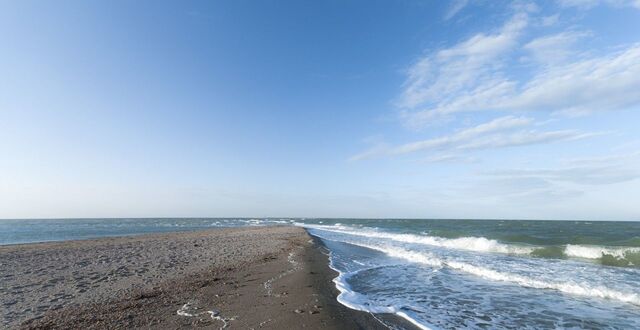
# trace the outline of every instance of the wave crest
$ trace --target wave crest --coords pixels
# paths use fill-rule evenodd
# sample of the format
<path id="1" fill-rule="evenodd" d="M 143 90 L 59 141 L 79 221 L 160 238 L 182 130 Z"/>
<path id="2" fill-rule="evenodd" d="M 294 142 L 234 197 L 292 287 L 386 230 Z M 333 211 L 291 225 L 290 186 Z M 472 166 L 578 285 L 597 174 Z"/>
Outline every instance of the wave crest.
<path id="1" fill-rule="evenodd" d="M 618 266 L 627 267 L 640 266 L 640 248 L 634 247 L 610 247 L 596 246 L 574 245 L 568 244 L 564 251 L 565 255 L 569 257 L 598 260 L 601 264 L 612 266 Z"/>
<path id="2" fill-rule="evenodd" d="M 444 260 L 427 253 L 418 252 L 396 247 L 370 245 L 350 242 L 352 244 L 380 251 L 385 253 L 390 256 L 403 259 L 410 262 L 424 264 L 429 266 L 446 267 L 467 273 L 490 280 L 510 283 L 525 287 L 540 289 L 548 289 L 570 294 L 584 296 L 615 300 L 636 305 L 640 305 L 640 296 L 636 293 L 628 293 L 615 290 L 599 285 L 590 285 L 586 283 L 546 281 L 508 272 L 499 271 L 489 268 L 452 260 Z"/>
<path id="3" fill-rule="evenodd" d="M 343 234 L 371 238 L 379 238 L 404 243 L 416 244 L 476 252 L 497 253 L 535 257 L 561 259 L 571 258 L 592 260 L 604 265 L 623 267 L 640 267 L 640 247 L 611 247 L 570 244 L 554 246 L 535 246 L 504 243 L 494 239 L 473 236 L 454 238 L 447 238 L 436 236 L 384 232 L 363 228 L 352 228 L 339 223 L 332 226 L 295 223 L 299 226 Z"/>
<path id="4" fill-rule="evenodd" d="M 434 236 L 380 232 L 371 230 L 360 229 L 356 231 L 342 225 L 336 226 L 303 225 L 306 227 L 318 229 L 332 232 L 371 238 L 378 238 L 387 239 L 399 242 L 425 245 L 478 252 L 489 252 L 511 254 L 529 254 L 536 249 L 533 247 L 501 243 L 496 240 L 483 237 L 472 237 L 446 238 Z"/>

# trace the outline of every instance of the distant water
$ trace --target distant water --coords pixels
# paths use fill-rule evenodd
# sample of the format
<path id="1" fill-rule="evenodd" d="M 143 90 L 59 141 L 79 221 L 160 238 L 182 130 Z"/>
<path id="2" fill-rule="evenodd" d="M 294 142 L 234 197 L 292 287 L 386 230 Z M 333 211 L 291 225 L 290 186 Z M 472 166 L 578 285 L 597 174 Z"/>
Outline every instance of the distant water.
<path id="1" fill-rule="evenodd" d="M 25 220 L 21 219 L 11 220 L 0 220 L 0 245 L 40 242 L 73 240 L 106 237 L 136 235 L 150 233 L 155 233 L 187 231 L 216 228 L 286 224 L 290 224 L 292 220 L 268 219 L 233 218 L 150 218 L 137 218 L 131 219 L 119 218 L 117 219 L 61 219 Z"/>
<path id="2" fill-rule="evenodd" d="M 395 313 L 424 328 L 447 329 L 465 328 L 478 329 L 490 328 L 535 329 L 563 328 L 576 329 L 640 329 L 640 222 L 528 221 L 467 220 L 264 219 L 90 219 L 56 220 L 0 220 L 0 244 L 64 240 L 229 227 L 291 224 L 306 227 L 311 234 L 321 238 L 331 252 L 331 266 L 341 274 L 334 281 L 341 292 L 338 301 L 352 308 L 366 311 Z"/>

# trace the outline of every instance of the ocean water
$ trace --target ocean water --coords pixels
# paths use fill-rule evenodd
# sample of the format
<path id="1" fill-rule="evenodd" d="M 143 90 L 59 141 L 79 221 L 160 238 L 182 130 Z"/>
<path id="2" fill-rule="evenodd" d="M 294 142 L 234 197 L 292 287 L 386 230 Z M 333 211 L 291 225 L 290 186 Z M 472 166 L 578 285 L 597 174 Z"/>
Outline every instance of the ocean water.
<path id="1" fill-rule="evenodd" d="M 377 313 L 385 312 L 394 313 L 425 329 L 640 329 L 640 222 L 524 221 L 464 220 L 312 220 L 298 223 L 323 240 L 331 252 L 331 266 L 341 274 L 335 281 L 341 292 L 338 301 L 352 308 Z"/>
<path id="2" fill-rule="evenodd" d="M 291 224 L 294 220 L 284 219 L 221 218 L 111 218 L 103 219 L 0 219 L 0 245 L 42 242 L 87 239 L 104 237 L 125 236 L 152 233 L 187 231 L 216 228 Z"/>
<path id="3" fill-rule="evenodd" d="M 118 219 L 0 220 L 0 244 L 63 240 L 240 226 L 300 225 L 322 240 L 330 251 L 330 266 L 340 273 L 334 281 L 341 293 L 338 298 L 341 303 L 352 308 L 377 313 L 395 313 L 422 328 L 439 329 L 640 329 L 640 222 L 529 221 L 467 220 L 390 220 L 340 219 Z"/>

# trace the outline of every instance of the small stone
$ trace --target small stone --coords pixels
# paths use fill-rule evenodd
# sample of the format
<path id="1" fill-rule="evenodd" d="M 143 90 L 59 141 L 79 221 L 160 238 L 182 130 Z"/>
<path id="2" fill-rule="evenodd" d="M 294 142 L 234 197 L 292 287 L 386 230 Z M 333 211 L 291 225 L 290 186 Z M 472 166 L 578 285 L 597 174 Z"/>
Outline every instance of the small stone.
<path id="1" fill-rule="evenodd" d="M 316 310 L 312 310 L 308 312 L 310 313 L 308 314 L 316 314 L 320 313 L 320 312 Z"/>
<path id="2" fill-rule="evenodd" d="M 304 310 L 299 309 L 295 309 L 294 312 L 299 314 L 304 313 Z"/>

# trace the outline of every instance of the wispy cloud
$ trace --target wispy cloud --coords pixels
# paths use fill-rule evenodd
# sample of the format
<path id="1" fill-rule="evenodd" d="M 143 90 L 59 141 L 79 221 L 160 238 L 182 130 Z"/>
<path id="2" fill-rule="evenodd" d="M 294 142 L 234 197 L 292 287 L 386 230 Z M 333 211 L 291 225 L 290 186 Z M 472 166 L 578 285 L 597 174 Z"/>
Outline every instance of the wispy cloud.
<path id="1" fill-rule="evenodd" d="M 528 16 L 522 12 L 513 17 L 494 34 L 477 34 L 467 40 L 449 48 L 439 50 L 420 59 L 408 70 L 404 90 L 401 97 L 400 106 L 407 109 L 413 109 L 417 107 L 437 108 L 441 105 L 454 102 L 448 95 L 456 95 L 475 86 L 487 84 L 487 80 L 492 80 L 493 73 L 497 71 L 502 62 L 496 60 L 517 45 L 516 40 L 522 30 L 528 23 Z"/>
<path id="2" fill-rule="evenodd" d="M 615 110 L 633 106 L 640 104 L 640 74 L 640 44 L 636 44 L 618 52 L 559 66 L 540 72 L 532 79 L 526 83 L 519 93 L 512 95 L 511 101 L 507 101 L 501 106 L 505 108 L 532 110 L 546 110 L 570 112 L 583 112 Z"/>
<path id="3" fill-rule="evenodd" d="M 558 14 L 553 14 L 555 15 L 545 16 L 540 18 L 539 20 L 539 24 L 544 27 L 547 27 L 555 25 L 560 21 L 560 15 Z"/>
<path id="4" fill-rule="evenodd" d="M 584 195 L 583 190 L 556 184 L 540 178 L 524 177 L 486 177 L 463 189 L 461 193 L 472 196 L 477 199 L 486 199 L 491 200 L 493 205 L 506 202 L 508 206 L 519 205 L 528 207 L 542 203 L 548 205 Z"/>
<path id="5" fill-rule="evenodd" d="M 530 53 L 534 60 L 543 65 L 551 65 L 566 61 L 571 56 L 577 54 L 573 47 L 577 41 L 590 35 L 590 34 L 586 32 L 567 31 L 559 33 L 545 36 L 534 39 L 530 41 L 523 46 L 523 49 Z"/>
<path id="6" fill-rule="evenodd" d="M 447 11 L 444 17 L 445 20 L 448 20 L 452 18 L 457 14 L 465 7 L 469 4 L 469 0 L 455 0 L 450 6 Z"/>
<path id="7" fill-rule="evenodd" d="M 464 156 L 455 154 L 442 154 L 428 157 L 420 161 L 423 163 L 475 163 L 479 161 L 477 158 L 473 157 Z"/>
<path id="8" fill-rule="evenodd" d="M 525 23 L 515 24 L 512 19 L 499 34 L 491 36 L 479 35 L 451 48 L 440 50 L 421 59 L 409 72 L 401 103 L 403 107 L 402 116 L 408 126 L 419 127 L 439 116 L 466 112 L 489 111 L 548 111 L 560 113 L 576 114 L 628 108 L 640 104 L 640 49 L 640 44 L 635 44 L 607 54 L 587 58 L 570 56 L 572 52 L 567 46 L 578 39 L 585 37 L 586 33 L 568 32 L 541 37 L 526 43 L 521 50 L 527 51 L 541 64 L 534 68 L 531 78 L 520 81 L 510 78 L 504 69 L 508 63 L 505 53 L 514 49 L 519 29 L 514 27 Z M 567 58 L 578 58 L 571 62 Z"/>
<path id="9" fill-rule="evenodd" d="M 513 203 L 521 202 L 527 205 L 543 202 L 551 205 L 565 199 L 575 198 L 602 189 L 610 185 L 626 183 L 640 178 L 640 171 L 636 168 L 618 160 L 626 159 L 626 155 L 614 155 L 605 157 L 595 157 L 591 159 L 583 159 L 582 162 L 556 168 L 527 168 L 503 169 L 479 173 L 477 182 L 466 188 L 471 193 L 478 191 L 482 192 L 481 198 L 492 198 Z"/>
<path id="10" fill-rule="evenodd" d="M 590 9 L 597 6 L 601 4 L 611 5 L 617 7 L 632 7 L 640 10 L 640 0 L 557 0 L 558 4 L 563 7 L 575 7 L 581 9 Z"/>
<path id="11" fill-rule="evenodd" d="M 640 159 L 640 151 L 632 151 L 625 153 L 599 156 L 587 157 L 576 157 L 567 159 L 563 159 L 562 162 L 569 165 L 577 165 L 586 166 L 584 165 L 601 166 L 624 165 L 632 162 L 637 163 Z"/>
<path id="12" fill-rule="evenodd" d="M 505 116 L 473 127 L 464 129 L 449 135 L 393 146 L 386 144 L 379 144 L 364 152 L 349 158 L 353 161 L 384 156 L 394 156 L 423 151 L 458 152 L 471 150 L 490 149 L 500 148 L 576 140 L 593 136 L 599 133 L 586 133 L 575 130 L 564 130 L 542 131 L 529 127 L 534 123 L 534 119 L 523 117 Z"/>
<path id="13" fill-rule="evenodd" d="M 640 171 L 616 166 L 577 166 L 555 169 L 521 169 L 501 170 L 489 172 L 485 174 L 506 179 L 534 179 L 545 180 L 551 182 L 565 182 L 582 185 L 598 185 L 618 183 L 633 180 L 640 177 Z"/>

